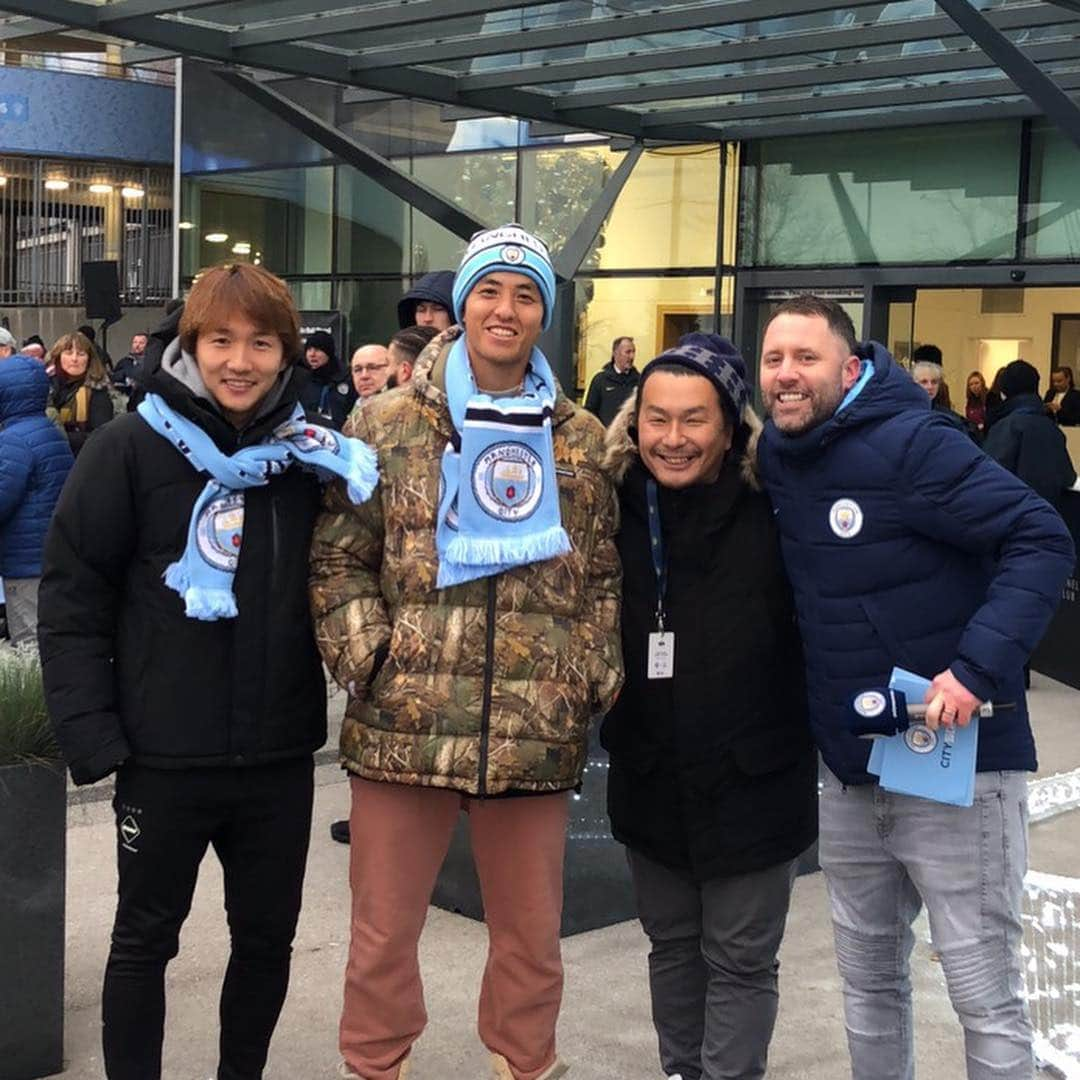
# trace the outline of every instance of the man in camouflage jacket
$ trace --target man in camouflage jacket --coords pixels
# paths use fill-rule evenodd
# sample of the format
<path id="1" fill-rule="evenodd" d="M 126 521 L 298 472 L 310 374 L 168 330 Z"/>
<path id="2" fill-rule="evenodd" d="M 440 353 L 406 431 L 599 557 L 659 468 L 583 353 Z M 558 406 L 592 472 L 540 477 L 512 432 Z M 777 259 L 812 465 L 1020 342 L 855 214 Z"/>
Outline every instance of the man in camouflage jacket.
<path id="1" fill-rule="evenodd" d="M 352 774 L 352 838 L 353 930 L 341 1032 L 342 1076 L 395 1080 L 406 1072 L 408 1051 L 426 1021 L 415 948 L 437 873 L 460 809 L 467 810 L 492 944 L 481 996 L 479 1034 L 493 1054 L 494 1076 L 506 1080 L 549 1080 L 566 1070 L 555 1058 L 554 1032 L 563 981 L 558 947 L 567 792 L 579 783 L 586 758 L 587 724 L 611 705 L 622 679 L 619 633 L 620 566 L 613 542 L 618 510 L 612 483 L 601 470 L 603 428 L 558 391 L 551 420 L 560 518 L 572 544 L 570 553 L 439 590 L 436 533 L 442 455 L 455 433 L 444 386 L 449 349 L 464 332 L 474 380 L 484 392 L 502 388 L 484 380 L 518 356 L 521 380 L 542 324 L 549 323 L 554 281 L 549 262 L 534 274 L 515 251 L 502 260 L 508 238 L 539 252 L 541 243 L 517 227 L 474 237 L 455 285 L 456 313 L 465 323 L 442 332 L 421 355 L 411 383 L 356 410 L 345 429 L 378 450 L 381 483 L 370 501 L 357 508 L 332 489 L 312 547 L 312 600 L 320 649 L 335 680 L 350 693 L 341 742 L 343 764 Z M 484 352 L 504 354 L 493 369 Z"/>

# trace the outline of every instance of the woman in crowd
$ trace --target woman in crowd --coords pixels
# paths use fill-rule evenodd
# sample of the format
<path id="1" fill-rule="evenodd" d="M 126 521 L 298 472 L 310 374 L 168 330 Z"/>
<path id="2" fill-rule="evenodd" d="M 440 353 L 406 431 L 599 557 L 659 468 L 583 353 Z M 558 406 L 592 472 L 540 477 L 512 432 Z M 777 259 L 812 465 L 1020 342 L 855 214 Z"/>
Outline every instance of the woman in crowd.
<path id="1" fill-rule="evenodd" d="M 109 390 L 109 380 L 104 366 L 92 342 L 82 332 L 74 332 L 63 336 L 54 344 L 47 357 L 47 365 L 54 365 L 49 403 L 57 412 L 74 454 L 79 455 L 89 434 L 114 418 L 114 406 Z"/>
<path id="2" fill-rule="evenodd" d="M 682 1080 L 756 1080 L 763 1077 L 778 1004 L 777 957 L 784 929 L 797 858 L 816 838 L 817 761 L 808 724 L 802 649 L 770 504 L 754 477 L 753 441 L 760 424 L 749 405 L 743 360 L 728 340 L 713 335 L 691 334 L 643 368 L 639 385 L 607 431 L 608 464 L 619 486 L 621 522 L 617 543 L 624 570 L 622 638 L 626 680 L 622 694 L 603 722 L 601 741 L 610 753 L 608 800 L 613 834 L 628 847 L 640 919 L 651 943 L 649 971 L 653 1015 L 664 1072 Z"/>
<path id="3" fill-rule="evenodd" d="M 967 397 L 965 415 L 967 421 L 978 433 L 980 440 L 985 436 L 987 425 L 988 415 L 991 409 L 1000 407 L 1001 397 L 990 390 L 981 372 L 977 370 L 970 373 L 966 383 Z"/>
<path id="4" fill-rule="evenodd" d="M 288 984 L 291 946 L 300 905 L 312 806 L 314 752 L 326 739 L 325 681 L 314 639 L 307 595 L 309 547 L 325 477 L 346 478 L 349 499 L 360 502 L 376 483 L 374 456 L 366 446 L 304 421 L 292 363 L 300 348 L 298 313 L 285 283 L 259 267 L 237 264 L 208 270 L 193 287 L 174 340 L 144 382 L 145 400 L 88 443 L 67 482 L 48 535 L 40 597 L 39 630 L 47 704 L 75 784 L 90 784 L 115 771 L 119 899 L 102 993 L 104 1061 L 108 1080 L 157 1080 L 161 1077 L 166 965 L 175 956 L 205 850 L 212 845 L 223 867 L 231 949 L 220 1000 L 220 1080 L 259 1080 Z"/>

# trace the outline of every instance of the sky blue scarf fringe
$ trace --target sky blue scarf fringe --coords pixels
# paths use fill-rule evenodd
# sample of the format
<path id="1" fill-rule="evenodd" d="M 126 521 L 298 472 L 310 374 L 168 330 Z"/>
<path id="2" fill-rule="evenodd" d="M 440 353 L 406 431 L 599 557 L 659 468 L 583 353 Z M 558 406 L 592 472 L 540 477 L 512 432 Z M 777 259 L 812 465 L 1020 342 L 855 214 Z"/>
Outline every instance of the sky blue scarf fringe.
<path id="1" fill-rule="evenodd" d="M 357 505 L 369 498 L 379 480 L 375 452 L 363 442 L 306 422 L 301 406 L 262 443 L 225 455 L 204 430 L 171 409 L 159 395 L 148 394 L 138 408 L 139 415 L 154 431 L 169 441 L 198 471 L 211 476 L 192 509 L 183 556 L 165 570 L 164 583 L 184 598 L 186 617 L 207 621 L 237 617 L 238 611 L 232 586 L 242 547 L 245 488 L 264 485 L 294 464 L 316 473 L 321 479 L 343 478 L 350 501 Z"/>

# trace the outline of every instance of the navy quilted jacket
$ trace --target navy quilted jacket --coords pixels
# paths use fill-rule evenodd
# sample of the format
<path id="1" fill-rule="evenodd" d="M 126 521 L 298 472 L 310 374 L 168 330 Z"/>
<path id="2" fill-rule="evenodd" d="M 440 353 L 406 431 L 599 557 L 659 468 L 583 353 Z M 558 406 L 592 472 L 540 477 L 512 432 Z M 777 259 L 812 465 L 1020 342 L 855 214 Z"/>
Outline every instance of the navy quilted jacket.
<path id="1" fill-rule="evenodd" d="M 37 577 L 41 574 L 44 540 L 52 514 L 73 461 L 67 438 L 45 414 L 50 384 L 43 366 L 30 357 L 16 356 L 0 362 L 0 576 L 7 578 Z"/>
<path id="2" fill-rule="evenodd" d="M 952 424 L 931 412 L 926 394 L 881 346 L 871 343 L 864 354 L 872 358 L 875 372 L 854 400 L 822 425 L 799 436 L 785 436 L 769 421 L 759 444 L 759 467 L 774 505 L 804 641 L 812 731 L 828 766 L 846 784 L 873 782 L 865 770 L 870 744 L 848 732 L 849 704 L 857 690 L 886 683 L 893 664 L 931 678 L 947 668 L 981 700 L 1015 701 L 1017 708 L 980 722 L 978 770 L 1036 769 L 1036 758 L 1024 693 L 1023 666 L 1046 629 L 1074 563 L 1073 543 L 1059 515 L 1028 487 L 989 458 Z"/>

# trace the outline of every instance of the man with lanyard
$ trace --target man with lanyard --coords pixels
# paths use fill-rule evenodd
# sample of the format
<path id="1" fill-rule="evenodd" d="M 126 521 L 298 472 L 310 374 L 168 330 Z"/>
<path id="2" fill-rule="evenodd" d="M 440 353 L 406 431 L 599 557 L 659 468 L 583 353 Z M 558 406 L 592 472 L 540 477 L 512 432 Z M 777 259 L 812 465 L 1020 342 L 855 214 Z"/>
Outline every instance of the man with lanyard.
<path id="1" fill-rule="evenodd" d="M 341 739 L 342 762 L 351 775 L 352 934 L 340 1035 L 343 1078 L 399 1080 L 409 1068 L 409 1052 L 426 1021 L 416 948 L 433 887 L 459 813 L 467 812 L 491 946 L 480 995 L 479 1030 L 498 1080 L 554 1080 L 566 1071 L 556 1057 L 555 1028 L 563 989 L 559 939 L 568 794 L 580 781 L 586 758 L 588 722 L 611 705 L 621 681 L 618 628 L 620 570 L 613 540 L 617 514 L 613 487 L 600 468 L 603 432 L 598 422 L 566 399 L 536 341 L 552 319 L 556 278 L 545 245 L 516 224 L 479 233 L 469 244 L 453 284 L 453 302 L 459 322 L 436 337 L 420 356 L 413 379 L 399 391 L 373 398 L 352 416 L 345 430 L 368 440 L 378 453 L 381 482 L 365 513 L 356 514 L 339 491 L 331 492 L 312 547 L 312 603 L 323 660 L 349 696 Z"/>
<path id="2" fill-rule="evenodd" d="M 646 365 L 636 394 L 607 430 L 608 464 L 618 483 L 621 525 L 616 541 L 624 569 L 622 632 L 626 687 L 603 723 L 601 740 L 609 752 L 608 805 L 614 836 L 627 846 L 639 916 L 650 941 L 649 975 L 654 1020 L 664 1074 L 684 1080 L 755 1080 L 763 1076 L 778 1003 L 777 960 L 798 856 L 816 837 L 817 761 L 808 726 L 801 648 L 771 505 L 755 480 L 752 441 L 761 424 L 749 405 L 744 361 L 729 341 L 716 335 L 691 334 Z"/>

